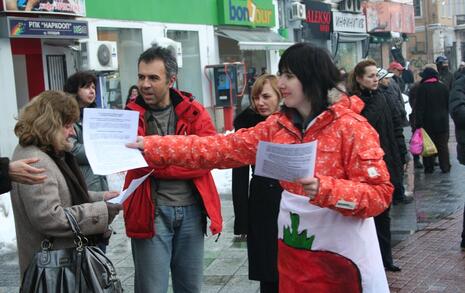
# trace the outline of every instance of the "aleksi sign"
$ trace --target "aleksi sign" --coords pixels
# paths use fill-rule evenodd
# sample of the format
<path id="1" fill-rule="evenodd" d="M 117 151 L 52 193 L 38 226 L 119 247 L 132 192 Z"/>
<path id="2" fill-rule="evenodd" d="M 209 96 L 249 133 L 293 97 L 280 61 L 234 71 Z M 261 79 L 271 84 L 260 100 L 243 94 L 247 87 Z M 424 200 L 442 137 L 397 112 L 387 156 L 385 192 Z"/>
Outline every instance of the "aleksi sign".
<path id="1" fill-rule="evenodd" d="M 360 14 L 333 12 L 333 31 L 350 32 L 362 33 L 366 33 L 366 20 L 364 15 Z"/>
<path id="2" fill-rule="evenodd" d="M 65 20 L 50 19 L 28 18 L 8 17 L 8 32 L 9 37 L 14 38 L 72 38 L 70 39 L 84 38 L 88 38 L 88 25 L 87 21 Z"/>
<path id="3" fill-rule="evenodd" d="M 314 37 L 325 39 L 329 39 L 330 32 L 331 26 L 331 6 L 323 3 L 308 0 L 305 2 L 306 8 L 306 18 L 304 24 L 305 29 L 310 31 L 310 35 Z"/>
<path id="4" fill-rule="evenodd" d="M 258 27 L 273 27 L 275 23 L 274 7 L 271 0 L 218 0 L 219 14 L 219 20 L 220 24 L 231 25 L 236 25 Z"/>

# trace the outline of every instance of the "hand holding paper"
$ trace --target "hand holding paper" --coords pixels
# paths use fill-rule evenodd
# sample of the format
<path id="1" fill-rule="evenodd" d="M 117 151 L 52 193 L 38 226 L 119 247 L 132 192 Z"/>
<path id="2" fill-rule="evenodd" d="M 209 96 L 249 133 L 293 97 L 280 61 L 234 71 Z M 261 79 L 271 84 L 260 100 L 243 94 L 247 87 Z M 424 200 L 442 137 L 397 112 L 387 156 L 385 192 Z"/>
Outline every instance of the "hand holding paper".
<path id="1" fill-rule="evenodd" d="M 258 147 L 256 159 L 255 174 L 258 175 L 279 180 L 291 181 L 295 181 L 298 179 L 313 177 L 315 168 L 317 145 L 317 141 L 299 144 L 279 144 L 261 141 L 260 140 Z"/>
<path id="2" fill-rule="evenodd" d="M 125 144 L 136 141 L 139 113 L 135 111 L 107 109 L 84 108 L 83 129 L 84 145 L 87 158 L 94 174 L 101 175 L 106 175 L 137 168 L 147 167 L 146 161 L 138 150 L 127 148 Z"/>
<path id="3" fill-rule="evenodd" d="M 107 201 L 108 202 L 118 204 L 123 204 L 123 203 L 137 188 L 138 187 L 151 175 L 153 171 L 151 171 L 151 172 L 140 178 L 133 180 L 132 181 L 126 190 L 123 190 L 118 196 Z"/>

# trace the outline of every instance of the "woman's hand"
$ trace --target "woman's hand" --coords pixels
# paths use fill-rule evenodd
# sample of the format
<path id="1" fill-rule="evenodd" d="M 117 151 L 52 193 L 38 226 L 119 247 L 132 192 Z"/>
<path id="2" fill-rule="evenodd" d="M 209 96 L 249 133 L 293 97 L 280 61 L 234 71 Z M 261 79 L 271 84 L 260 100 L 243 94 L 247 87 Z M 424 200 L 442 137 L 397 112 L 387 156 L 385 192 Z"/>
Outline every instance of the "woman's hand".
<path id="1" fill-rule="evenodd" d="M 120 194 L 118 191 L 107 191 L 105 192 L 104 193 L 104 201 L 106 201 L 116 197 Z"/>
<path id="2" fill-rule="evenodd" d="M 296 183 L 298 183 L 302 184 L 305 194 L 306 195 L 310 197 L 310 199 L 312 199 L 318 194 L 319 186 L 319 179 L 314 177 L 305 177 L 307 178 L 303 178 L 296 180 Z"/>
<path id="3" fill-rule="evenodd" d="M 144 137 L 142 136 L 138 136 L 136 142 L 132 143 L 125 144 L 128 148 L 139 149 L 143 151 L 144 149 Z"/>

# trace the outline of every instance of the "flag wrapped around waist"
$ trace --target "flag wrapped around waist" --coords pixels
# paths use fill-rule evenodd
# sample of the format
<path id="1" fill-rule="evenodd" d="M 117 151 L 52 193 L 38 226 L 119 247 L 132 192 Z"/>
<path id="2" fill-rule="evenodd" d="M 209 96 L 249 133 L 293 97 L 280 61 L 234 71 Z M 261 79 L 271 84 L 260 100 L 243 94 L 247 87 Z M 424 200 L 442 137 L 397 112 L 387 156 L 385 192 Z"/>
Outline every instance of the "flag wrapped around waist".
<path id="1" fill-rule="evenodd" d="M 347 217 L 333 210 L 316 206 L 309 203 L 308 197 L 297 195 L 284 191 L 282 196 L 278 221 L 279 234 L 278 267 L 280 279 L 280 292 L 351 292 L 378 293 L 389 293 L 389 289 L 380 252 L 373 218 L 364 219 L 353 217 Z"/>

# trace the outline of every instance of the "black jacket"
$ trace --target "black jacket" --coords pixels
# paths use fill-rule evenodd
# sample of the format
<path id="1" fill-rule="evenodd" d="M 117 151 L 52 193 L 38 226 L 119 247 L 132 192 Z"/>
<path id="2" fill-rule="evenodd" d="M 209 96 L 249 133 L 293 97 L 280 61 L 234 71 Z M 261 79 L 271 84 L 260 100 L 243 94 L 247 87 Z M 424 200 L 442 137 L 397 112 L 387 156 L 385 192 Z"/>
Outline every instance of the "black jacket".
<path id="1" fill-rule="evenodd" d="M 278 282 L 277 257 L 278 250 L 277 245 L 278 230 L 277 221 L 281 197 L 282 189 L 278 180 L 253 175 L 249 183 L 249 166 L 233 169 L 232 184 L 233 202 L 235 215 L 234 234 L 247 234 L 248 263 L 249 271 L 249 279 L 259 281 Z M 249 108 L 248 108 L 237 116 L 234 122 L 234 126 L 236 131 L 242 128 L 252 127 L 266 119 Z"/>
<path id="2" fill-rule="evenodd" d="M 416 104 L 416 100 L 417 96 L 418 88 L 420 84 L 419 82 L 415 82 L 410 89 L 409 94 L 409 103 L 412 110 L 411 114 L 409 116 L 409 122 L 412 128 L 415 128 L 415 124 Z"/>
<path id="3" fill-rule="evenodd" d="M 427 82 L 423 81 L 419 86 L 417 91 L 415 105 L 415 128 L 424 128 L 427 133 L 441 133 L 449 131 L 449 118 L 448 107 L 449 92 L 446 86 L 442 83 L 438 81 L 436 82 Z"/>
<path id="4" fill-rule="evenodd" d="M 392 78 L 397 84 L 399 87 L 402 93 L 403 91 L 404 93 L 405 87 L 405 83 L 403 79 L 402 78 L 395 75 L 393 75 Z"/>
<path id="5" fill-rule="evenodd" d="M 439 70 L 439 78 L 442 83 L 446 86 L 449 91 L 451 90 L 454 79 L 453 74 L 448 69 L 445 69 Z"/>
<path id="6" fill-rule="evenodd" d="M 249 182 L 249 177 L 250 167 L 252 167 L 252 172 L 254 166 L 243 166 L 245 167 L 233 168 L 232 175 L 232 194 L 234 202 L 234 211 L 235 215 L 234 230 L 234 235 L 247 234 L 248 232 L 248 227 L 249 221 L 248 217 L 249 211 L 249 206 L 248 202 L 250 189 Z M 249 107 L 237 116 L 234 121 L 234 127 L 236 131 L 242 128 L 247 128 L 252 127 L 266 119 L 267 118 L 258 114 Z M 258 180 L 262 182 L 266 185 L 268 183 L 281 189 L 278 181 L 276 180 L 259 176 L 253 176 L 254 180 Z"/>
<path id="7" fill-rule="evenodd" d="M 465 165 L 465 74 L 461 73 L 458 77 L 454 83 L 450 94 L 449 105 L 450 113 L 455 124 L 455 129 L 457 144 L 457 158 L 460 163 Z"/>
<path id="8" fill-rule="evenodd" d="M 11 181 L 9 175 L 9 159 L 7 158 L 2 158 L 4 157 L 0 158 L 0 194 L 6 193 L 7 192 L 11 190 Z"/>
<path id="9" fill-rule="evenodd" d="M 397 111 L 396 115 L 400 116 L 400 118 L 402 126 L 407 126 L 409 125 L 409 121 L 408 121 L 401 90 L 400 89 L 396 82 L 392 81 L 387 85 L 389 86 L 380 85 L 379 89 L 387 99 L 391 101 L 395 107 L 396 113 Z"/>
<path id="10" fill-rule="evenodd" d="M 385 153 L 384 159 L 391 177 L 391 182 L 395 183 L 400 182 L 402 174 L 403 165 L 405 164 L 405 159 L 407 151 L 403 134 L 403 129 L 400 115 L 397 111 L 393 102 L 388 99 L 378 90 L 374 91 L 363 91 L 360 97 L 365 103 L 365 106 L 361 114 L 367 119 L 370 124 L 378 133 L 381 147 Z"/>

